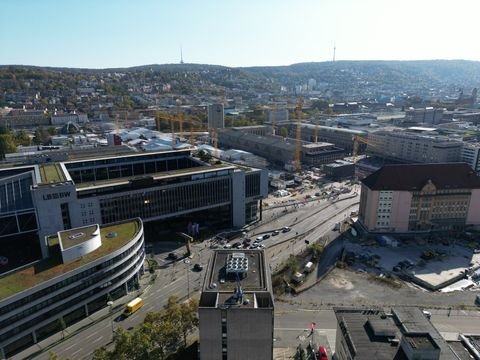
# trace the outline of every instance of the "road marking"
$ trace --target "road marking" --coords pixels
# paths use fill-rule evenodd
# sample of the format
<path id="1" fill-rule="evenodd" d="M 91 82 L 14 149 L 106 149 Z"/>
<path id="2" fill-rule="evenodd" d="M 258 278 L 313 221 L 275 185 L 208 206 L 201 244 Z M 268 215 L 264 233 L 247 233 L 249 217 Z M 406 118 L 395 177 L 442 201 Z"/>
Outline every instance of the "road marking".
<path id="1" fill-rule="evenodd" d="M 82 348 L 81 348 L 77 350 L 71 354 L 72 356 L 83 350 Z"/>
<path id="2" fill-rule="evenodd" d="M 96 332 L 93 333 L 86 337 L 86 339 L 88 339 L 96 335 L 98 333 Z"/>
<path id="3" fill-rule="evenodd" d="M 95 340 L 92 342 L 95 343 L 103 339 L 103 336 L 100 336 Z"/>
<path id="4" fill-rule="evenodd" d="M 78 344 L 73 343 L 75 344 L 73 344 L 68 347 L 64 349 L 65 351 L 69 350 Z"/>

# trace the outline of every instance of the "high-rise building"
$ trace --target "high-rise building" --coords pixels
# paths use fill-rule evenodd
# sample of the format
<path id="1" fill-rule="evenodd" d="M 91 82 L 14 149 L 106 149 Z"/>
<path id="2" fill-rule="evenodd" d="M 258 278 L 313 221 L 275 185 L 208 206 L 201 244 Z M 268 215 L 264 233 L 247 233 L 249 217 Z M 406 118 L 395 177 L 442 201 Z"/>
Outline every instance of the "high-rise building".
<path id="1" fill-rule="evenodd" d="M 272 359 L 273 355 L 274 306 L 272 290 L 268 265 L 266 261 L 265 254 L 262 250 L 217 250 L 212 254 L 206 273 L 199 304 L 200 360 L 245 360 L 259 360 Z"/>
<path id="2" fill-rule="evenodd" d="M 223 128 L 225 127 L 224 118 L 224 105 L 221 103 L 215 103 L 217 104 L 212 104 L 208 106 L 208 129 Z"/>

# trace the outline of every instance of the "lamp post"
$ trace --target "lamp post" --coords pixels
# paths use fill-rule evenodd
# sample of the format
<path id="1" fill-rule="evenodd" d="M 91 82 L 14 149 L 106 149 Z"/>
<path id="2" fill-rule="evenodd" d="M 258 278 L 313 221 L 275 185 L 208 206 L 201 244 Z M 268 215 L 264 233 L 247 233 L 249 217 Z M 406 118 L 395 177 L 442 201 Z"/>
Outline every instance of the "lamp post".
<path id="1" fill-rule="evenodd" d="M 112 340 L 113 338 L 114 331 L 113 320 L 112 316 L 113 314 L 113 303 L 114 305 L 113 301 L 108 301 L 107 304 L 109 307 L 110 318 L 111 324 L 112 336 Z"/>

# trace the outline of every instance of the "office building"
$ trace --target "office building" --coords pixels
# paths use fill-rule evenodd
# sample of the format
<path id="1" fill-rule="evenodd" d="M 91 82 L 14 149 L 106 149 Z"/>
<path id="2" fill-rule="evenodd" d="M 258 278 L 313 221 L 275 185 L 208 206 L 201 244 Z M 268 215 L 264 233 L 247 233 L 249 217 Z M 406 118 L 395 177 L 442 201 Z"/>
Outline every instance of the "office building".
<path id="1" fill-rule="evenodd" d="M 471 166 L 472 169 L 478 174 L 480 174 L 480 143 L 471 143 L 463 142 L 463 144 L 460 161 L 466 163 Z"/>
<path id="2" fill-rule="evenodd" d="M 225 127 L 224 118 L 224 105 L 221 103 L 215 103 L 217 104 L 212 104 L 208 106 L 208 128 L 209 130 L 214 129 L 224 128 Z"/>
<path id="3" fill-rule="evenodd" d="M 267 121 L 270 123 L 274 122 L 287 121 L 289 120 L 289 114 L 287 109 L 272 109 L 274 110 L 269 110 L 267 113 Z"/>
<path id="4" fill-rule="evenodd" d="M 273 358 L 274 306 L 270 275 L 265 253 L 261 250 L 217 250 L 212 255 L 207 268 L 199 304 L 199 318 L 200 360 L 245 360 L 264 360 Z"/>
<path id="5" fill-rule="evenodd" d="M 144 247 L 143 225 L 140 218 L 103 226 L 97 224 L 61 231 L 47 238 L 47 254 L 44 259 L 19 268 L 0 276 L 0 358 L 4 359 L 62 330 L 61 322 L 68 326 L 88 316 L 94 312 L 106 306 L 108 301 L 114 301 L 137 287 L 139 277 L 142 273 L 145 256 Z"/>
<path id="6" fill-rule="evenodd" d="M 244 130 L 244 128 L 227 128 L 218 132 L 218 143 L 225 147 L 238 149 L 251 152 L 266 159 L 270 162 L 280 166 L 291 164 L 295 161 L 296 149 L 296 140 L 279 136 L 266 135 L 262 136 Z M 300 149 L 300 159 L 302 166 L 312 166 L 314 167 L 329 163 L 344 157 L 344 150 L 330 143 L 321 142 L 313 143 L 302 141 Z"/>
<path id="7" fill-rule="evenodd" d="M 452 140 L 444 136 L 428 133 L 423 133 L 391 131 L 380 131 L 369 133 L 368 140 L 367 153 L 370 155 L 401 162 L 432 163 L 455 162 L 460 161 L 462 149 L 462 142 L 456 140 Z"/>
<path id="8" fill-rule="evenodd" d="M 268 173 L 264 170 L 236 166 L 228 163 L 209 165 L 192 156 L 190 149 L 173 151 L 136 153 L 132 155 L 101 157 L 0 169 L 0 243 L 18 237 L 21 242 L 25 235 L 38 233 L 40 239 L 57 231 L 94 224 L 104 224 L 139 217 L 145 222 L 162 222 L 162 229 L 185 232 L 189 221 L 199 223 L 201 227 L 240 227 L 259 218 L 261 214 L 260 201 L 268 194 Z M 41 241 L 42 255 L 46 254 L 46 244 Z"/>
<path id="9" fill-rule="evenodd" d="M 468 227 L 480 227 L 480 177 L 465 163 L 441 163 L 439 164 L 419 164 L 387 165 L 362 180 L 359 213 L 359 222 L 367 231 L 380 232 L 398 232 L 444 230 L 453 230 L 460 231 Z"/>
<path id="10" fill-rule="evenodd" d="M 420 308 L 410 307 L 393 307 L 390 312 L 386 312 L 379 308 L 334 308 L 337 324 L 335 354 L 335 359 L 340 360 L 442 360 L 449 360 L 464 359 L 455 353 Z"/>
<path id="11" fill-rule="evenodd" d="M 344 153 L 352 153 L 353 149 L 353 138 L 356 136 L 361 137 L 366 139 L 368 135 L 366 131 L 362 130 L 344 128 L 302 123 L 301 126 L 301 140 L 309 142 L 325 142 L 330 143 L 340 148 L 344 149 Z M 278 128 L 283 127 L 287 127 L 290 138 L 295 139 L 296 137 L 296 123 L 278 124 L 277 133 L 278 134 Z M 358 153 L 363 153 L 366 146 L 364 143 L 359 143 Z"/>
<path id="12" fill-rule="evenodd" d="M 406 123 L 419 124 L 438 124 L 442 122 L 444 109 L 440 108 L 427 107 L 427 108 L 407 109 L 405 113 L 405 117 L 404 122 Z"/>

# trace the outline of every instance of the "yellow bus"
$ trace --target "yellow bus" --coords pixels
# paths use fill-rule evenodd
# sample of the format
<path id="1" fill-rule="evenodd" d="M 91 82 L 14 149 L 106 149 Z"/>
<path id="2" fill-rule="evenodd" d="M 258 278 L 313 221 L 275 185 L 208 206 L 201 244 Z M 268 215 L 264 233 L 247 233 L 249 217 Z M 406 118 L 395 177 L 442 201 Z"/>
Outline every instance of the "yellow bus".
<path id="1" fill-rule="evenodd" d="M 144 302 L 143 299 L 139 298 L 136 298 L 127 304 L 124 313 L 125 316 L 129 316 L 134 313 L 143 306 Z"/>

